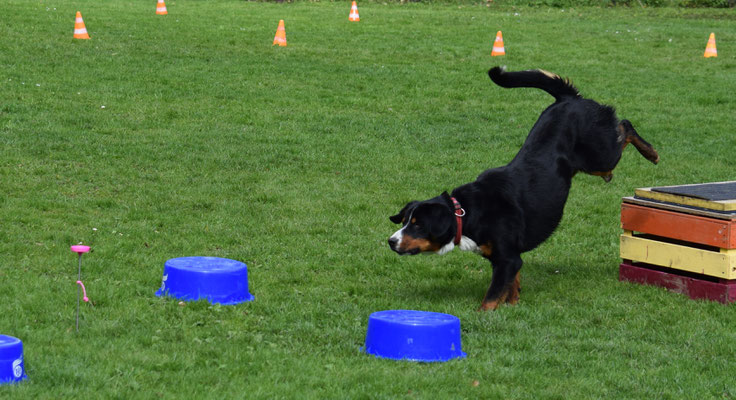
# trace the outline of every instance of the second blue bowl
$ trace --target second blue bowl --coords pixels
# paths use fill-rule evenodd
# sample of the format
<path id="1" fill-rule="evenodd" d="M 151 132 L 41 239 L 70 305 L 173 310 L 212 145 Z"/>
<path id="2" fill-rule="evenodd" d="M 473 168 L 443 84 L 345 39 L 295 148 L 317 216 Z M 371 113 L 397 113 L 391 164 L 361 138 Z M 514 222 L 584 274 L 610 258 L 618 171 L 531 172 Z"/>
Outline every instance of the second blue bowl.
<path id="1" fill-rule="evenodd" d="M 245 263 L 239 261 L 215 257 L 182 257 L 169 260 L 165 262 L 161 288 L 155 292 L 156 296 L 171 296 L 182 300 L 193 301 L 204 299 L 212 303 L 231 305 L 253 300 L 254 296 L 249 293 L 247 267 Z"/>
<path id="2" fill-rule="evenodd" d="M 462 358 L 467 355 L 461 349 L 461 339 L 460 320 L 456 317 L 448 314 L 408 310 L 386 310 L 372 313 L 369 318 L 365 346 L 365 352 L 382 358 L 426 362 L 435 362 L 446 361 L 456 358 Z"/>

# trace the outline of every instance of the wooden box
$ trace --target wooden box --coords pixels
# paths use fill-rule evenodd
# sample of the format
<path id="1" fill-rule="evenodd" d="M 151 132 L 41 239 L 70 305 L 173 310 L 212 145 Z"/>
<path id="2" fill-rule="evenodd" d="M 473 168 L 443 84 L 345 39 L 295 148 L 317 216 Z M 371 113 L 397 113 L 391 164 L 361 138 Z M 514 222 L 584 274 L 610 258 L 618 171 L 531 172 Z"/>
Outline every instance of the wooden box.
<path id="1" fill-rule="evenodd" d="M 619 270 L 619 279 L 664 287 L 691 297 L 726 302 L 736 302 L 736 182 L 720 182 L 712 184 L 688 185 L 659 188 L 636 189 L 636 196 L 623 199 L 621 213 L 621 225 L 624 231 L 620 238 L 620 255 L 623 260 Z"/>

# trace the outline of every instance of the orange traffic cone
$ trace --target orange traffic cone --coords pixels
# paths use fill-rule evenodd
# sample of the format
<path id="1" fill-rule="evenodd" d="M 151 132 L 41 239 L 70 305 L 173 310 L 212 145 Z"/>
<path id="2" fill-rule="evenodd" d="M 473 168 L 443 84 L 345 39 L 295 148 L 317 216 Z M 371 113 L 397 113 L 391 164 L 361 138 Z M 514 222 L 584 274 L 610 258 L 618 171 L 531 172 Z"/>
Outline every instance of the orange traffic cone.
<path id="1" fill-rule="evenodd" d="M 352 4 L 349 16 L 349 21 L 360 21 L 357 5 L 356 1 L 352 1 Z"/>
<path id="2" fill-rule="evenodd" d="M 84 23 L 81 14 L 78 10 L 76 14 L 74 33 L 73 38 L 78 39 L 90 39 Z"/>
<path id="3" fill-rule="evenodd" d="M 164 0 L 158 0 L 157 5 L 156 14 L 159 15 L 166 15 L 168 14 Z"/>
<path id="4" fill-rule="evenodd" d="M 711 33 L 704 53 L 704 57 L 708 58 L 711 57 L 717 57 L 717 51 L 716 46 L 715 37 L 714 33 Z"/>
<path id="5" fill-rule="evenodd" d="M 492 51 L 491 56 L 498 56 L 505 55 L 504 42 L 503 44 L 502 32 L 498 31 L 494 42 Z"/>
<path id="6" fill-rule="evenodd" d="M 279 23 L 273 43 L 273 45 L 286 46 L 287 46 L 287 43 L 285 33 L 284 20 L 280 20 Z"/>

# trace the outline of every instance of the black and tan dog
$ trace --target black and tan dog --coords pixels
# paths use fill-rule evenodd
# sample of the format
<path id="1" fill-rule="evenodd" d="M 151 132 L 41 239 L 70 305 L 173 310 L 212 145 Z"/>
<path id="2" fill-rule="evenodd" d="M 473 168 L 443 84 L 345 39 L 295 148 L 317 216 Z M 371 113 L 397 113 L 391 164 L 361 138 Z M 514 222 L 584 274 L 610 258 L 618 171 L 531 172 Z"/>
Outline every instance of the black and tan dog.
<path id="1" fill-rule="evenodd" d="M 415 254 L 431 252 L 443 254 L 457 246 L 461 249 L 478 252 L 492 263 L 493 271 L 492 282 L 479 309 L 494 310 L 502 303 L 516 304 L 519 299 L 519 272 L 522 265 L 521 253 L 534 249 L 551 235 L 561 220 L 573 176 L 578 172 L 601 176 L 607 183 L 612 177 L 612 171 L 619 161 L 624 148 L 630 143 L 647 159 L 656 164 L 660 158 L 652 146 L 639 136 L 629 121 L 618 119 L 613 108 L 582 98 L 575 87 L 567 80 L 543 70 L 508 72 L 497 66 L 488 72 L 492 81 L 504 88 L 529 87 L 543 89 L 557 100 L 541 114 L 517 155 L 508 165 L 484 171 L 472 182 L 428 200 L 410 202 L 397 214 L 389 219 L 403 226 L 388 239 L 391 249 L 400 254 Z"/>

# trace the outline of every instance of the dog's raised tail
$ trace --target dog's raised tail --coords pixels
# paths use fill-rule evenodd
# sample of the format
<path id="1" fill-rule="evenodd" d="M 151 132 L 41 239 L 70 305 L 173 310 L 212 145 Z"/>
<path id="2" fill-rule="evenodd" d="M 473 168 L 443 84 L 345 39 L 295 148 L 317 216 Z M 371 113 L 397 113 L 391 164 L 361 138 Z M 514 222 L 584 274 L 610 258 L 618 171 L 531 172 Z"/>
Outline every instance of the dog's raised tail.
<path id="1" fill-rule="evenodd" d="M 571 84 L 569 80 L 564 79 L 557 75 L 543 70 L 531 70 L 511 72 L 507 72 L 504 67 L 492 67 L 487 73 L 493 82 L 502 87 L 507 88 L 528 87 L 542 89 L 554 97 L 558 101 L 568 97 L 579 97 L 580 95 L 577 89 Z"/>

